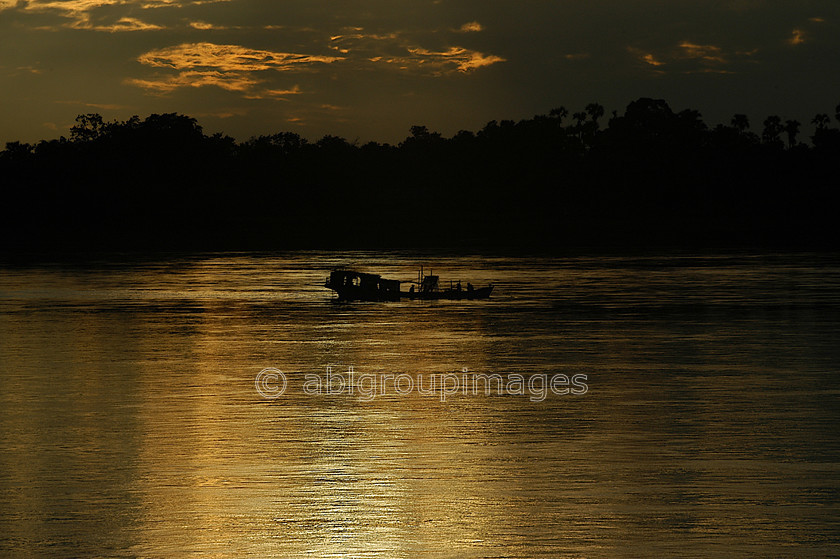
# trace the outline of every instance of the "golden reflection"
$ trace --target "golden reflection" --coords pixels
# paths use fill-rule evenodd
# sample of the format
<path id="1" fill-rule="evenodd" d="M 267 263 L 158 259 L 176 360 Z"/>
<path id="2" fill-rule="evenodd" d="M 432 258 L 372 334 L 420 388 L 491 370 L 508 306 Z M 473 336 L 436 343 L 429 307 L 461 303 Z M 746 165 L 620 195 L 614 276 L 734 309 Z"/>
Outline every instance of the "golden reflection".
<path id="1" fill-rule="evenodd" d="M 309 256 L 292 258 L 235 257 L 134 266 L 126 270 L 22 273 L 11 291 L 0 276 L 0 364 L 0 495 L 3 499 L 1 543 L 43 555 L 97 555 L 108 549 L 135 556 L 196 555 L 250 557 L 584 556 L 677 555 L 689 545 L 705 554 L 766 555 L 789 540 L 812 542 L 831 530 L 823 515 L 837 484 L 830 451 L 837 420 L 819 363 L 833 363 L 837 354 L 816 306 L 804 311 L 767 305 L 733 309 L 733 302 L 771 301 L 785 273 L 777 266 L 704 269 L 614 266 L 610 263 L 531 266 L 526 274 L 501 262 L 469 279 L 499 282 L 501 295 L 481 305 L 454 303 L 337 304 L 321 286 L 323 271 L 338 262 Z M 390 391 L 369 400 L 351 394 L 307 395 L 302 390 L 304 374 L 325 374 L 328 364 L 335 373 L 420 375 L 468 370 L 483 373 L 588 373 L 590 390 L 584 397 L 555 396 L 533 403 L 527 396 L 454 394 L 448 398 Z M 253 386 L 256 373 L 269 365 L 287 372 L 289 390 L 276 400 L 261 398 Z M 457 278 L 458 269 L 439 264 L 441 276 Z M 563 285 L 563 294 L 548 301 L 542 294 Z M 828 280 L 816 273 L 800 275 L 819 285 Z M 805 551 L 826 551 L 819 541 Z M 702 307 L 685 314 L 686 303 Z"/>

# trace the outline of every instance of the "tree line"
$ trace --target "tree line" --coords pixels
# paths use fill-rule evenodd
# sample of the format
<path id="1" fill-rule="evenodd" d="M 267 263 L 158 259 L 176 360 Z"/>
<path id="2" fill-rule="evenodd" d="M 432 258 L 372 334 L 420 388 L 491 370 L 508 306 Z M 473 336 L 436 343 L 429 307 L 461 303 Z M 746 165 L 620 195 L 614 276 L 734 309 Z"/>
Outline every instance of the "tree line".
<path id="1" fill-rule="evenodd" d="M 11 141 L 0 154 L 0 194 L 2 217 L 0 248 L 5 252 L 117 250 L 249 250 L 322 247 L 492 247 L 560 251 L 573 247 L 728 246 L 781 245 L 828 248 L 838 239 L 836 221 L 840 132 L 827 113 L 815 115 L 809 144 L 801 140 L 800 122 L 770 115 L 754 131 L 746 115 L 736 113 L 729 123 L 708 127 L 697 110 L 673 111 L 665 100 L 640 98 L 607 118 L 604 107 L 594 102 L 571 114 L 564 106 L 522 121 L 492 121 L 477 131 L 461 131 L 449 138 L 416 125 L 399 145 L 351 142 L 330 134 L 313 143 L 289 131 L 237 141 L 224 134 L 206 134 L 194 118 L 174 113 L 107 122 L 98 114 L 79 115 L 68 137 L 29 144 Z M 833 117 L 840 123 L 840 104 Z"/>

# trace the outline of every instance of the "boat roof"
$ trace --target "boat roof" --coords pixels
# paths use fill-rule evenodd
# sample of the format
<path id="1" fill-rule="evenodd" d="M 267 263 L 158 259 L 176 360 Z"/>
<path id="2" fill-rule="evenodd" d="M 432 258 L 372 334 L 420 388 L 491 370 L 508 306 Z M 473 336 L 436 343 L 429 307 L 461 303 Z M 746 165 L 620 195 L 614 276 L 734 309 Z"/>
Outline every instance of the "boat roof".
<path id="1" fill-rule="evenodd" d="M 332 271 L 331 274 L 344 276 L 364 278 L 373 279 L 382 279 L 380 274 L 376 274 L 360 272 L 355 271 L 351 270 L 338 269 Z M 400 281 L 398 280 L 383 280 L 386 281 Z"/>

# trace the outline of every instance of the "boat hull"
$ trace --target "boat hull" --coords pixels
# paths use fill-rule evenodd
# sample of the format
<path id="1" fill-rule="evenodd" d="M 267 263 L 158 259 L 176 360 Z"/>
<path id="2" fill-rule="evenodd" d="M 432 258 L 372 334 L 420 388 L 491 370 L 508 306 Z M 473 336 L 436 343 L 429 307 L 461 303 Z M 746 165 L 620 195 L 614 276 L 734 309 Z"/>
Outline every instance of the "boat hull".
<path id="1" fill-rule="evenodd" d="M 408 299 L 431 300 L 466 300 L 485 299 L 489 298 L 493 290 L 493 286 L 469 290 L 458 290 L 452 289 L 440 291 L 436 291 L 424 292 L 420 291 L 412 292 L 402 292 L 401 296 Z"/>
<path id="2" fill-rule="evenodd" d="M 376 290 L 365 289 L 355 286 L 346 286 L 334 287 L 327 285 L 328 287 L 336 292 L 339 300 L 352 301 L 397 301 L 401 298 L 399 293 L 389 293 Z"/>

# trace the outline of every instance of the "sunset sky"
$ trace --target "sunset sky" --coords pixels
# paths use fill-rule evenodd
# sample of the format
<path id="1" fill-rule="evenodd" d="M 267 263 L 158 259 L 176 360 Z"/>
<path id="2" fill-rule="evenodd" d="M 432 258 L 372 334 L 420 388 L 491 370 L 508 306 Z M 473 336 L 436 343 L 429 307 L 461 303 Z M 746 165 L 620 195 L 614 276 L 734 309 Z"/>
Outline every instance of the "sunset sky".
<path id="1" fill-rule="evenodd" d="M 708 123 L 727 122 L 735 111 L 750 115 L 754 131 L 770 112 L 808 123 L 817 111 L 832 114 L 840 99 L 840 4 L 835 0 L 635 0 L 556 1 L 552 0 L 351 0 L 331 2 L 307 0 L 0 0 L 0 145 L 12 140 L 32 141 L 66 135 L 77 113 L 97 112 L 110 120 L 174 111 L 196 117 L 208 132 L 224 132 L 242 141 L 253 135 L 292 130 L 314 140 L 328 133 L 363 141 L 399 142 L 416 123 L 450 136 L 461 129 L 477 130 L 490 120 L 529 118 L 563 104 L 573 112 L 594 101 L 621 112 L 629 101 L 642 96 L 666 98 L 674 109 L 698 108 Z"/>

